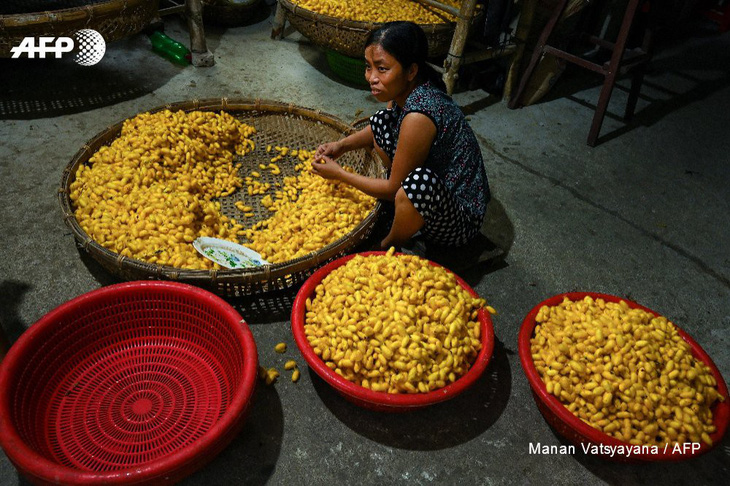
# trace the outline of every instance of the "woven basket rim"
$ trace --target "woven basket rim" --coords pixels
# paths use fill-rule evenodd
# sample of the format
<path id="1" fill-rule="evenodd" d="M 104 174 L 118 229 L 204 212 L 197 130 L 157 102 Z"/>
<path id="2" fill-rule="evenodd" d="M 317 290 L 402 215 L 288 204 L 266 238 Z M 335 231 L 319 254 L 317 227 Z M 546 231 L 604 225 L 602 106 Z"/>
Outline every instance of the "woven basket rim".
<path id="1" fill-rule="evenodd" d="M 5 29 L 19 28 L 42 23 L 61 23 L 67 21 L 79 22 L 78 12 L 86 12 L 88 18 L 93 18 L 99 14 L 107 14 L 111 12 L 121 11 L 158 0 L 109 0 L 95 4 L 55 10 L 12 14 L 0 14 L 0 25 Z"/>
<path id="2" fill-rule="evenodd" d="M 63 171 L 58 197 L 65 223 L 71 230 L 79 245 L 91 254 L 96 255 L 108 261 L 115 260 L 120 269 L 130 267 L 147 272 L 150 278 L 167 278 L 192 284 L 215 283 L 243 284 L 258 283 L 308 270 L 347 250 L 358 237 L 369 229 L 376 219 L 382 205 L 379 200 L 366 217 L 346 235 L 322 248 L 296 259 L 255 268 L 196 270 L 153 264 L 118 254 L 100 245 L 83 230 L 76 219 L 70 199 L 70 186 L 77 167 L 88 160 L 100 147 L 115 139 L 121 131 L 124 122 L 133 115 L 99 132 L 82 146 Z M 315 110 L 291 103 L 268 100 L 224 97 L 220 98 L 197 99 L 168 103 L 139 113 L 153 113 L 166 110 L 177 111 L 181 110 L 188 111 L 200 110 L 211 111 L 266 111 L 304 117 L 327 125 L 348 135 L 356 130 L 335 116 L 320 110 Z"/>
<path id="3" fill-rule="evenodd" d="M 335 25 L 340 28 L 369 32 L 378 28 L 384 24 L 384 22 L 372 22 L 358 21 L 335 17 L 315 12 L 295 4 L 290 0 L 278 0 L 279 4 L 293 15 L 298 16 L 306 20 L 313 21 L 317 21 L 331 25 Z M 435 24 L 418 24 L 427 35 L 436 32 L 453 30 L 456 24 L 455 22 L 444 22 Z"/>

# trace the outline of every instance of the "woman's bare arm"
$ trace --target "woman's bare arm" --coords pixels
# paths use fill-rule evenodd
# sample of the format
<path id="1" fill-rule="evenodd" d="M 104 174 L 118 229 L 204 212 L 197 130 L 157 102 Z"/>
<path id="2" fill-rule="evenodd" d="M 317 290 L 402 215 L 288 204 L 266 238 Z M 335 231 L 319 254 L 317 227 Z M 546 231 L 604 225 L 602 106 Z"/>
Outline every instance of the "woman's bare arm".
<path id="1" fill-rule="evenodd" d="M 345 171 L 332 158 L 322 155 L 321 160 L 325 163 L 316 163 L 312 164 L 313 171 L 325 178 L 339 180 L 349 184 L 365 193 L 378 199 L 393 200 L 402 182 L 410 172 L 424 164 L 436 135 L 436 127 L 430 118 L 420 113 L 410 113 L 405 116 L 401 125 L 397 147 L 393 161 L 391 173 L 389 179 L 377 179 Z"/>
<path id="2" fill-rule="evenodd" d="M 334 159 L 338 158 L 346 152 L 363 148 L 372 149 L 374 145 L 374 141 L 372 132 L 370 126 L 368 126 L 340 140 L 323 144 L 317 147 L 315 154 L 315 160 L 319 161 L 324 156 Z"/>

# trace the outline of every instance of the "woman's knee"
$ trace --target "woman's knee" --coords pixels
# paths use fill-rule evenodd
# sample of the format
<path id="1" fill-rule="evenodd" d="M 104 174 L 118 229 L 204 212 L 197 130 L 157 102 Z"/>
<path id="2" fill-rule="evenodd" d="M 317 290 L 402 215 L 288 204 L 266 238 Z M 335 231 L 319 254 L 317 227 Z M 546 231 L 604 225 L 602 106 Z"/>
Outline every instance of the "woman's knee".
<path id="1" fill-rule="evenodd" d="M 400 187 L 396 193 L 394 202 L 395 212 L 403 217 L 407 218 L 416 222 L 420 228 L 424 223 L 424 220 L 418 208 L 409 197 L 403 187 Z"/>
<path id="2" fill-rule="evenodd" d="M 401 186 L 396 193 L 394 200 L 395 206 L 408 206 L 413 207 L 413 205 L 405 191 Z"/>
<path id="3" fill-rule="evenodd" d="M 420 229 L 424 226 L 424 221 L 402 187 L 396 192 L 395 199 L 395 213 L 393 222 L 389 234 L 383 241 L 385 247 L 392 245 L 400 245 L 415 234 Z"/>

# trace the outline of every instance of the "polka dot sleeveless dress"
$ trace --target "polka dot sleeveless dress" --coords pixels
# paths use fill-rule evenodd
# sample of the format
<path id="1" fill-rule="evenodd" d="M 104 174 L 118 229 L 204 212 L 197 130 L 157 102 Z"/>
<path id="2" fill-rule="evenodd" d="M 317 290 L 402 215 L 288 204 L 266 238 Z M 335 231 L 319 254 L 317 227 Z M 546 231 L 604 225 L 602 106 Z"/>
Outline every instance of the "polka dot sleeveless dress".
<path id="1" fill-rule="evenodd" d="M 419 86 L 412 92 L 403 108 L 397 106 L 376 112 L 370 119 L 370 125 L 376 144 L 393 160 L 395 156 L 400 125 L 406 114 L 413 112 L 423 113 L 433 121 L 437 129 L 437 135 L 424 165 L 413 170 L 402 182 L 401 186 L 411 202 L 424 219 L 425 224 L 421 231 L 428 240 L 438 244 L 456 246 L 464 245 L 479 232 L 490 194 L 480 150 L 474 134 L 466 122 L 462 113 L 452 100 L 442 92 L 426 83 Z"/>

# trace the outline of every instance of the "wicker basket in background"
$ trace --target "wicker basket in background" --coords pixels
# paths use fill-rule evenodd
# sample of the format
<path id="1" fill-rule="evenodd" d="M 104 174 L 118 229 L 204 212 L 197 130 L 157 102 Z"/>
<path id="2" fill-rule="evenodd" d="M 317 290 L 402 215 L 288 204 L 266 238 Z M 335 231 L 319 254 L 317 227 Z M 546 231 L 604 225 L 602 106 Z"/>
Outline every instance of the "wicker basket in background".
<path id="1" fill-rule="evenodd" d="M 100 147 L 111 144 L 120 134 L 123 121 L 104 130 L 88 142 L 74 157 L 64 171 L 59 192 L 59 200 L 66 224 L 70 227 L 79 246 L 86 251 L 110 273 L 125 280 L 149 279 L 169 279 L 200 286 L 224 297 L 238 297 L 263 294 L 297 287 L 320 266 L 345 254 L 369 236 L 380 208 L 379 202 L 366 218 L 344 237 L 315 252 L 294 260 L 251 269 L 221 270 L 190 270 L 152 264 L 120 255 L 103 247 L 91 238 L 80 226 L 74 215 L 74 208 L 70 199 L 70 185 L 74 181 L 78 165 L 85 164 Z M 257 132 L 251 137 L 256 145 L 255 150 L 243 157 L 237 156 L 237 161 L 243 164 L 240 170 L 242 176 L 258 168 L 259 163 L 269 163 L 271 155 L 266 152 L 267 145 L 275 145 L 311 149 L 324 142 L 338 139 L 355 130 L 350 126 L 328 114 L 289 104 L 258 100 L 223 99 L 186 101 L 162 106 L 149 111 L 155 112 L 167 109 L 174 111 L 225 111 L 241 121 L 255 126 Z M 374 177 L 384 177 L 384 169 L 372 154 L 361 150 L 343 155 L 339 161 L 361 174 Z M 254 205 L 254 216 L 245 220 L 249 225 L 269 218 L 272 213 L 260 203 L 263 194 L 247 200 L 246 205 Z M 234 204 L 242 198 L 240 190 L 220 200 L 223 212 L 226 216 L 239 218 L 240 213 Z M 284 177 L 296 174 L 292 165 L 280 164 L 282 174 L 276 175 L 262 170 L 261 182 L 282 182 Z"/>
<path id="2" fill-rule="evenodd" d="M 316 45 L 336 51 L 346 56 L 359 58 L 363 56 L 366 41 L 370 32 L 380 27 L 383 23 L 356 21 L 324 15 L 301 7 L 288 0 L 279 0 L 280 8 L 284 9 L 286 17 L 294 28 Z M 426 34 L 429 46 L 429 57 L 439 57 L 447 54 L 449 49 L 455 28 L 455 22 L 436 24 L 419 24 Z"/>
<path id="3" fill-rule="evenodd" d="M 77 3 L 76 7 L 56 10 L 0 15 L 0 57 L 11 57 L 11 47 L 19 45 L 25 37 L 51 36 L 56 37 L 62 36 L 71 37 L 80 29 L 92 29 L 98 31 L 108 43 L 137 33 L 147 26 L 158 11 L 158 0 L 69 0 L 62 5 Z M 31 0 L 12 0 L 14 6 L 21 5 L 26 2 L 29 8 L 39 3 Z"/>

